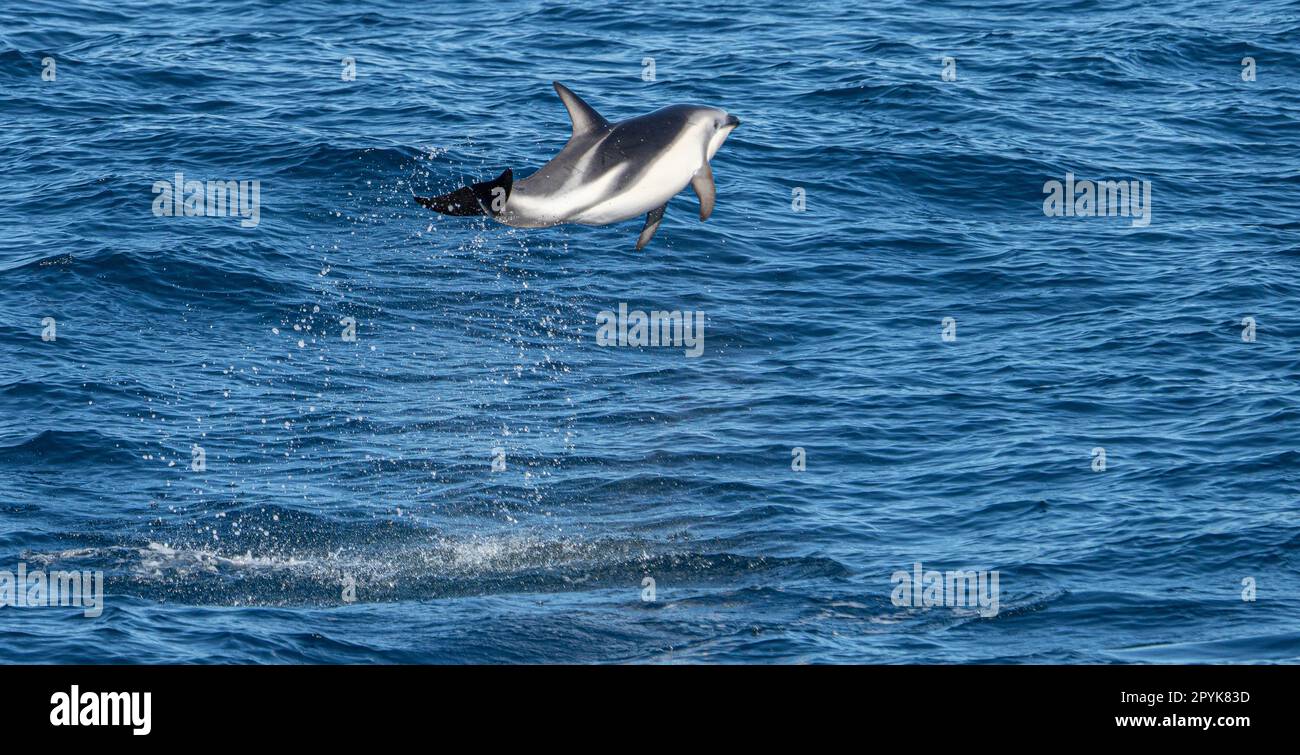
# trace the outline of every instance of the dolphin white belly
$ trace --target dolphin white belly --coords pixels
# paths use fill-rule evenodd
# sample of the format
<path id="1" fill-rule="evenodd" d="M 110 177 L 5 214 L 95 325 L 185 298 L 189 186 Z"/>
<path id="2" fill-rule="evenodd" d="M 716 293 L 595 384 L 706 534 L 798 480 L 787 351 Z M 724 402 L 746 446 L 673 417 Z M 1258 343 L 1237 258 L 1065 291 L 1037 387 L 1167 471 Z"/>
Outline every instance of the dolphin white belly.
<path id="1" fill-rule="evenodd" d="M 703 164 L 705 155 L 693 145 L 683 141 L 674 146 L 655 161 L 633 181 L 627 183 L 618 191 L 600 200 L 572 216 L 569 222 L 588 225 L 603 225 L 619 222 L 643 215 L 666 204 L 671 198 L 683 190 Z"/>

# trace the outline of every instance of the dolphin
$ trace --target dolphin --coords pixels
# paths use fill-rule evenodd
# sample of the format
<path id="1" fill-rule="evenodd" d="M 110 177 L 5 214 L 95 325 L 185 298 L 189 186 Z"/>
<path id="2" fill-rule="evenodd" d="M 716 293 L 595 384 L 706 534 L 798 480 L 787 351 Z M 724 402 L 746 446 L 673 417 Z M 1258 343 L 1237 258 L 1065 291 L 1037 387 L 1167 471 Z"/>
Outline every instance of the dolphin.
<path id="1" fill-rule="evenodd" d="M 700 201 L 700 220 L 708 220 L 715 204 L 715 186 L 709 161 L 741 121 L 719 108 L 677 104 L 612 124 L 563 84 L 552 82 L 572 121 L 572 136 L 556 156 L 527 178 L 515 182 L 510 168 L 492 181 L 476 183 L 436 197 L 414 197 L 419 204 L 446 215 L 463 216 L 485 215 L 510 227 L 539 228 L 561 224 L 606 225 L 645 215 L 645 222 L 635 247 L 642 251 L 659 227 L 668 201 L 690 184 Z"/>

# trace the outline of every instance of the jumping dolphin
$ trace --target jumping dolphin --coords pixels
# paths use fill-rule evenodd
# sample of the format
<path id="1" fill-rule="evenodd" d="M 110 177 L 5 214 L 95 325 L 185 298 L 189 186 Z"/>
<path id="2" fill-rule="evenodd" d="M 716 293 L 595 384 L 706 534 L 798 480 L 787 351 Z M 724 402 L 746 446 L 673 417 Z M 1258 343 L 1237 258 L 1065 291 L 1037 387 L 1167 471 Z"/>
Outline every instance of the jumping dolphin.
<path id="1" fill-rule="evenodd" d="M 515 183 L 510 168 L 492 181 L 476 183 L 436 197 L 414 197 L 419 204 L 444 214 L 462 216 L 486 215 L 508 226 L 530 228 L 547 227 L 563 223 L 605 225 L 647 214 L 635 248 L 639 251 L 646 246 L 659 227 L 668 201 L 689 183 L 699 198 L 701 221 L 709 218 L 715 202 L 715 187 L 709 162 L 740 120 L 717 107 L 675 105 L 612 124 L 559 81 L 552 84 L 567 109 L 572 122 L 572 136 L 560 152 L 532 175 Z"/>

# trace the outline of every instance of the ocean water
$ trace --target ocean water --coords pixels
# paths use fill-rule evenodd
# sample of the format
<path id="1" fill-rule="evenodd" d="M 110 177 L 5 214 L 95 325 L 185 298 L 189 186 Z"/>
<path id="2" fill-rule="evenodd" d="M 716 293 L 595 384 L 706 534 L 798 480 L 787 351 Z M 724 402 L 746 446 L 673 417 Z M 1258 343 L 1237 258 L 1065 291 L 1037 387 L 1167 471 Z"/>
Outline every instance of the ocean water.
<path id="1" fill-rule="evenodd" d="M 104 572 L 104 613 L 92 619 L 73 607 L 0 607 L 0 660 L 11 662 L 713 662 L 1029 663 L 1294 662 L 1300 658 L 1300 407 L 1297 403 L 1300 241 L 1300 8 L 1291 2 L 841 3 L 355 3 L 240 1 L 188 6 L 39 0 L 0 6 L 0 568 Z M 563 81 L 612 121 L 682 102 L 724 107 L 743 122 L 713 160 L 718 207 L 705 223 L 689 190 L 673 200 L 651 246 L 633 251 L 639 224 L 523 230 L 431 213 L 410 200 L 513 169 L 522 178 L 560 150 L 570 127 L 550 82 Z M 596 316 L 619 307 L 704 312 L 704 349 L 598 346 Z M 188 180 L 259 181 L 257 218 L 156 217 L 153 186 L 180 173 Z M 1151 182 L 1145 217 L 1048 217 L 1045 183 L 1077 179 Z M 997 606 L 894 605 L 895 573 L 921 569 L 998 572 Z"/>

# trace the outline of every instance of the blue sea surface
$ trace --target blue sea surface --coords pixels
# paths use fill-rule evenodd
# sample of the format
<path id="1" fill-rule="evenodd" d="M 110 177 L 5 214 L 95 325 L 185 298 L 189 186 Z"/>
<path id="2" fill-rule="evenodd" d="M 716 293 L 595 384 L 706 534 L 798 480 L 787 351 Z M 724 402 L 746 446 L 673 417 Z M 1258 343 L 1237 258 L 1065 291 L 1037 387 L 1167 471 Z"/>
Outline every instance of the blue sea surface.
<path id="1" fill-rule="evenodd" d="M 104 571 L 104 614 L 91 619 L 74 607 L 0 607 L 1 662 L 1293 663 L 1300 660 L 1300 68 L 1300 7 L 1293 2 L 806 2 L 798 3 L 326 2 L 247 0 L 201 4 L 34 0 L 0 7 L 0 569 Z M 650 247 L 633 251 L 641 222 L 528 230 L 431 213 L 410 198 L 541 166 L 564 145 L 571 127 L 550 82 L 562 81 L 612 121 L 682 102 L 723 107 L 743 122 L 713 159 L 718 205 L 706 223 L 689 188 L 673 200 Z M 619 307 L 704 312 L 704 349 L 598 346 L 596 316 Z M 1076 179 L 1151 182 L 1150 225 L 1125 217 L 1048 217 L 1045 183 Z M 154 185 L 180 173 L 188 180 L 259 181 L 259 218 L 156 216 Z M 968 606 L 895 606 L 895 572 L 921 569 L 998 572 L 997 613 Z"/>

